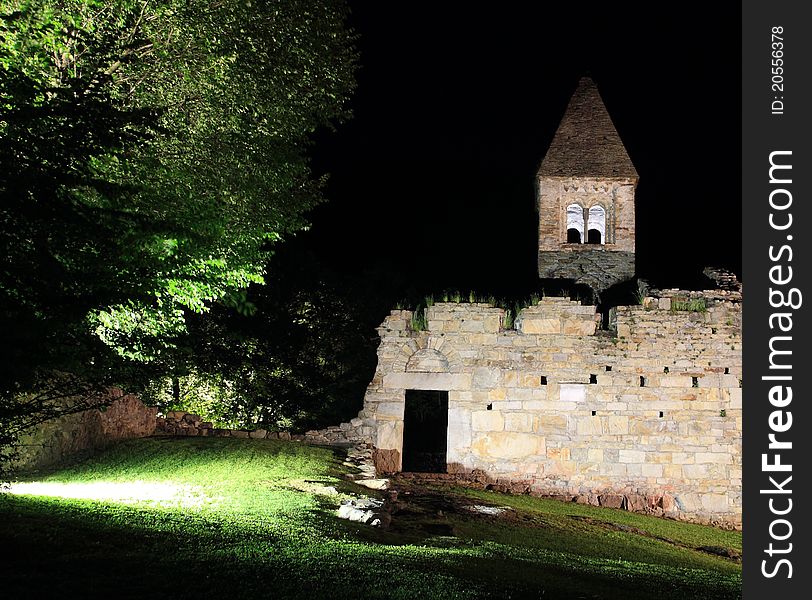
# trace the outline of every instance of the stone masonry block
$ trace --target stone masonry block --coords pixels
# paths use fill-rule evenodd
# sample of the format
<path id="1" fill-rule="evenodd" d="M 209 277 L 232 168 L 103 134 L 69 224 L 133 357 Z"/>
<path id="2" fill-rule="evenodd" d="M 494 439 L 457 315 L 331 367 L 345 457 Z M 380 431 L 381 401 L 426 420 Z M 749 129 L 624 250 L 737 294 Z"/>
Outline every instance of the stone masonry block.
<path id="1" fill-rule="evenodd" d="M 689 376 L 681 374 L 672 374 L 668 375 L 664 375 L 660 377 L 660 387 L 677 387 L 688 388 L 692 387 L 692 378 Z"/>
<path id="2" fill-rule="evenodd" d="M 534 430 L 545 435 L 560 434 L 566 433 L 568 429 L 568 423 L 566 415 L 550 414 L 552 415 L 540 415 L 535 418 Z"/>
<path id="3" fill-rule="evenodd" d="M 499 387 L 501 383 L 502 373 L 500 369 L 492 367 L 478 367 L 473 370 L 472 385 L 475 389 L 486 389 Z"/>
<path id="4" fill-rule="evenodd" d="M 379 421 L 377 429 L 377 437 L 375 446 L 380 449 L 389 449 L 402 450 L 403 428 L 403 421 Z"/>
<path id="5" fill-rule="evenodd" d="M 729 453 L 717 452 L 698 452 L 696 455 L 696 463 L 701 464 L 707 463 L 718 464 L 732 464 L 732 459 Z"/>
<path id="6" fill-rule="evenodd" d="M 707 479 L 709 474 L 709 465 L 705 464 L 687 464 L 682 466 L 683 473 L 686 479 Z"/>
<path id="7" fill-rule="evenodd" d="M 587 336 L 594 335 L 596 328 L 596 321 L 591 315 L 589 320 L 581 319 L 564 319 L 561 323 L 561 327 L 562 333 L 566 335 Z"/>
<path id="8" fill-rule="evenodd" d="M 742 388 L 733 388 L 729 390 L 730 396 L 730 409 L 742 409 Z"/>
<path id="9" fill-rule="evenodd" d="M 624 435 L 629 433 L 629 417 L 625 416 L 610 416 L 605 418 L 604 431 L 605 433 L 613 435 Z"/>
<path id="10" fill-rule="evenodd" d="M 533 431 L 533 415 L 525 412 L 519 412 L 515 413 L 504 413 L 504 428 L 506 431 L 529 432 Z"/>
<path id="11" fill-rule="evenodd" d="M 470 373 L 389 373 L 384 375 L 383 384 L 384 388 L 403 389 L 442 390 L 470 390 L 472 377 Z"/>
<path id="12" fill-rule="evenodd" d="M 591 436 L 603 434 L 603 423 L 601 417 L 591 416 L 583 416 L 577 418 L 576 427 L 576 432 L 578 436 Z"/>
<path id="13" fill-rule="evenodd" d="M 711 513 L 727 513 L 730 509 L 730 504 L 727 495 L 719 494 L 701 494 L 701 503 L 704 510 Z"/>
<path id="14" fill-rule="evenodd" d="M 584 402 L 586 399 L 586 385 L 580 384 L 560 384 L 560 400 L 570 402 Z"/>
<path id="15" fill-rule="evenodd" d="M 619 452 L 619 462 L 626 464 L 639 463 L 646 463 L 646 452 L 642 451 L 634 450 L 629 450 L 621 449 Z"/>
<path id="16" fill-rule="evenodd" d="M 529 433 L 509 432 L 494 432 L 487 434 L 480 434 L 474 438 L 472 449 L 479 457 L 497 459 L 513 459 L 546 454 L 545 439 L 538 435 Z"/>
<path id="17" fill-rule="evenodd" d="M 645 477 L 654 478 L 658 478 L 663 476 L 663 465 L 659 464 L 646 463 L 641 465 L 642 471 L 642 475 Z"/>
<path id="18" fill-rule="evenodd" d="M 375 405 L 375 413 L 378 418 L 384 417 L 403 418 L 404 410 L 404 402 L 400 401 L 401 402 L 380 402 Z"/>
<path id="19" fill-rule="evenodd" d="M 484 321 L 480 320 L 466 319 L 460 323 L 460 332 L 485 332 L 485 325 Z"/>
<path id="20" fill-rule="evenodd" d="M 472 437 L 472 433 L 471 412 L 466 409 L 454 407 L 450 407 L 448 413 L 448 429 L 447 436 L 448 462 L 459 462 L 461 456 L 466 455 L 471 445 Z"/>
<path id="21" fill-rule="evenodd" d="M 562 333 L 562 323 L 560 318 L 524 318 L 521 322 L 521 332 L 524 334 L 530 334 L 543 335 L 558 334 Z"/>
<path id="22" fill-rule="evenodd" d="M 501 323 L 501 319 L 499 315 L 488 315 L 483 320 L 483 328 L 485 332 L 495 333 L 499 331 Z"/>
<path id="23" fill-rule="evenodd" d="M 505 427 L 505 419 L 500 411 L 490 410 L 480 410 L 471 412 L 471 427 L 474 432 L 489 431 L 502 431 Z"/>

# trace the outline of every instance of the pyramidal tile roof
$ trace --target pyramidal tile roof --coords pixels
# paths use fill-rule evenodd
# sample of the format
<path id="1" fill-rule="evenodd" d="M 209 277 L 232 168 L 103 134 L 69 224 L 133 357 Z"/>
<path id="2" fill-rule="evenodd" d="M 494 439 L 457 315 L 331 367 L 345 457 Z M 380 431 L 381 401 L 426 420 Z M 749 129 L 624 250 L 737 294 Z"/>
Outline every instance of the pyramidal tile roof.
<path id="1" fill-rule="evenodd" d="M 596 85 L 591 78 L 583 76 L 570 100 L 565 113 L 539 169 L 539 175 L 565 177 L 571 176 L 622 177 L 637 177 L 638 175 L 601 98 Z"/>

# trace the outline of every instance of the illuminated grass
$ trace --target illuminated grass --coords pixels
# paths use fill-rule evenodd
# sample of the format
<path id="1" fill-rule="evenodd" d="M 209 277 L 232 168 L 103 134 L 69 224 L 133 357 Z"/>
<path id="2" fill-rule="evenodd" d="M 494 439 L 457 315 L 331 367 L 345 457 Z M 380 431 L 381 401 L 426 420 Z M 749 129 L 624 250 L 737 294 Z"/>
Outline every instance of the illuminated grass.
<path id="1" fill-rule="evenodd" d="M 482 492 L 454 491 L 461 497 L 470 493 L 486 503 L 513 506 L 521 518 L 510 521 L 460 514 L 446 516 L 455 536 L 440 536 L 423 532 L 381 531 L 335 519 L 334 510 L 343 492 L 360 494 L 362 490 L 338 479 L 341 460 L 327 450 L 283 442 L 229 439 L 151 439 L 124 443 L 90 461 L 32 479 L 62 490 L 130 490 L 129 496 L 100 499 L 0 495 L 0 547 L 16 549 L 10 558 L 0 562 L 0 574 L 7 597 L 160 598 L 197 598 L 205 596 L 236 598 L 334 599 L 535 598 L 560 598 L 739 598 L 740 567 L 731 561 L 632 533 L 612 531 L 590 521 L 573 519 L 566 511 L 590 508 Z M 738 535 L 616 512 L 593 509 L 586 517 L 621 523 L 634 518 L 635 527 L 654 533 L 669 530 L 669 538 L 691 547 L 709 540 L 734 548 Z M 216 502 L 167 505 L 145 492 L 153 490 L 191 490 Z M 324 494 L 328 487 L 338 488 L 340 494 Z"/>
<path id="2" fill-rule="evenodd" d="M 470 497 L 480 499 L 525 511 L 560 523 L 572 516 L 586 518 L 634 528 L 642 530 L 656 538 L 663 538 L 691 548 L 714 546 L 730 548 L 742 552 L 742 532 L 730 531 L 666 519 L 653 518 L 619 509 L 599 508 L 592 506 L 521 495 L 506 495 L 488 491 L 456 488 L 457 492 Z"/>

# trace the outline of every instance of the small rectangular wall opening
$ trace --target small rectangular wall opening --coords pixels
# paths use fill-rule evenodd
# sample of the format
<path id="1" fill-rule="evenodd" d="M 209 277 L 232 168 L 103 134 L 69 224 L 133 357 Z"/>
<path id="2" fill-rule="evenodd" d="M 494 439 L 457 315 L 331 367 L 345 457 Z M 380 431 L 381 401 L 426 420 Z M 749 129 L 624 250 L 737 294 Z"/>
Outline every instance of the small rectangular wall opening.
<path id="1" fill-rule="evenodd" d="M 693 378 L 692 376 L 692 387 L 694 388 L 698 388 L 699 386 L 698 381 L 698 377 L 694 376 Z"/>
<path id="2" fill-rule="evenodd" d="M 646 379 L 644 376 L 640 376 L 639 379 L 639 383 L 640 387 L 646 387 Z"/>
<path id="3" fill-rule="evenodd" d="M 540 376 L 540 385 L 547 385 L 547 377 L 545 376 Z"/>
<path id="4" fill-rule="evenodd" d="M 597 384 L 597 375 L 595 374 L 590 374 L 590 384 Z"/>
<path id="5" fill-rule="evenodd" d="M 612 371 L 612 366 L 608 365 L 606 366 L 605 367 L 605 371 L 608 372 Z"/>
<path id="6" fill-rule="evenodd" d="M 405 397 L 403 436 L 402 470 L 406 472 L 428 472 L 443 473 L 447 472 L 448 396 L 448 391 L 426 390 L 406 390 Z"/>

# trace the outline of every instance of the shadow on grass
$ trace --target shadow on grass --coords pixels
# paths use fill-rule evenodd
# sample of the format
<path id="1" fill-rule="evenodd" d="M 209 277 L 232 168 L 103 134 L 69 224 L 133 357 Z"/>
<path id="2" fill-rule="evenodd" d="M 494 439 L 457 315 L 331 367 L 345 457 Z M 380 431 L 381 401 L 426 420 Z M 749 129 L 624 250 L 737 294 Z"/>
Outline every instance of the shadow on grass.
<path id="1" fill-rule="evenodd" d="M 466 543 L 449 548 L 410 545 L 398 546 L 360 542 L 352 537 L 352 528 L 326 514 L 312 514 L 304 519 L 265 521 L 206 512 L 191 513 L 134 506 L 116 506 L 97 502 L 4 496 L 0 498 L 0 546 L 15 550 L 0 566 L 4 592 L 11 597 L 155 598 L 197 598 L 208 595 L 236 598 L 334 599 L 493 598 L 739 598 L 740 577 L 698 570 L 579 556 L 540 549 L 510 547 L 490 542 Z"/>

